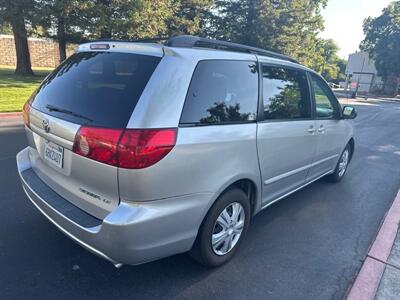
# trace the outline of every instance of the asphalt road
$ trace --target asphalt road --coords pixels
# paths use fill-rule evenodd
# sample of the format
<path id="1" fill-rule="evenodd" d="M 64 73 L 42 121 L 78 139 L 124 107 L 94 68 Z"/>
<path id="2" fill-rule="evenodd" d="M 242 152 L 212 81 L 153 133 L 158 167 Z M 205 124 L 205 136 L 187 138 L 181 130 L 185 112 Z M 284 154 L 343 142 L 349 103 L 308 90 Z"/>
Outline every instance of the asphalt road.
<path id="1" fill-rule="evenodd" d="M 342 299 L 358 270 L 386 212 L 390 206 L 400 185 L 400 102 L 370 102 L 366 105 L 356 105 L 360 116 L 354 121 L 356 128 L 356 153 L 345 179 L 340 184 L 331 184 L 321 180 L 275 204 L 259 214 L 252 222 L 246 241 L 232 261 L 218 269 L 206 269 L 196 264 L 185 254 L 172 257 L 137 267 L 126 266 L 117 270 L 109 263 L 89 253 L 61 233 L 36 210 L 23 193 L 16 171 L 15 158 L 16 152 L 26 145 L 21 127 L 0 128 L 0 299 L 75 299 L 79 298 L 96 299 L 212 299 Z"/>

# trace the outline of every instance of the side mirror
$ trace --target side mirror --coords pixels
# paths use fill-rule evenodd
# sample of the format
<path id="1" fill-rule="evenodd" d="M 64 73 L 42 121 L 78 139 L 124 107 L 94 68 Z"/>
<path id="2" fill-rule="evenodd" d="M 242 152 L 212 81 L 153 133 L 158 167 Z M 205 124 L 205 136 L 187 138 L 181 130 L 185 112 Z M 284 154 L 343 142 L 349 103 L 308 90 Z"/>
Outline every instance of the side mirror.
<path id="1" fill-rule="evenodd" d="M 357 117 L 357 113 L 355 108 L 351 106 L 344 106 L 342 112 L 343 119 L 355 119 Z"/>

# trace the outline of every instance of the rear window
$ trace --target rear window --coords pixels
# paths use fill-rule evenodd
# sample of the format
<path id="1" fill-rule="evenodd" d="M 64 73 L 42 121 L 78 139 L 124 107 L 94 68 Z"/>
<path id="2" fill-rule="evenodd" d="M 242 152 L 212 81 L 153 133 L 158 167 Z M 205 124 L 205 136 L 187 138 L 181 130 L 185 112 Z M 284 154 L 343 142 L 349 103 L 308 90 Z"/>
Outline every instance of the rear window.
<path id="1" fill-rule="evenodd" d="M 76 123 L 102 127 L 121 128 L 125 127 L 149 79 L 161 58 L 152 56 L 125 53 L 105 52 L 83 52 L 72 55 L 45 79 L 34 95 L 32 106 L 40 111 L 65 120 Z"/>
<path id="2" fill-rule="evenodd" d="M 256 120 L 258 96 L 258 74 L 255 62 L 247 61 L 237 61 L 212 60 L 199 62 L 195 70 L 187 95 L 180 122 L 181 125 L 204 124 L 223 124 L 249 122 Z"/>

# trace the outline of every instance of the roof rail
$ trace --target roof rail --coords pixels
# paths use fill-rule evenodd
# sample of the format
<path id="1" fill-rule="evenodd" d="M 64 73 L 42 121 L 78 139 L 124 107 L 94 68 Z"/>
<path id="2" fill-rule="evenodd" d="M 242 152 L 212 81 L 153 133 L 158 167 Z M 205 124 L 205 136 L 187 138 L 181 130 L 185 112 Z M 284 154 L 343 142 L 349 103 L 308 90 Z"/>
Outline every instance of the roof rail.
<path id="1" fill-rule="evenodd" d="M 88 43 L 95 42 L 142 42 L 146 43 L 153 42 L 165 41 L 169 39 L 169 37 L 157 37 L 153 38 L 147 38 L 131 40 L 123 39 L 108 39 L 106 38 L 102 39 L 98 39 L 90 41 L 88 41 Z"/>
<path id="2" fill-rule="evenodd" d="M 211 39 L 188 35 L 180 35 L 168 39 L 165 45 L 170 47 L 193 48 L 197 47 L 200 48 L 204 48 L 217 49 L 237 52 L 241 52 L 262 55 L 289 61 L 295 63 L 299 63 L 298 61 L 288 56 L 271 51 L 245 45 L 230 42 Z"/>

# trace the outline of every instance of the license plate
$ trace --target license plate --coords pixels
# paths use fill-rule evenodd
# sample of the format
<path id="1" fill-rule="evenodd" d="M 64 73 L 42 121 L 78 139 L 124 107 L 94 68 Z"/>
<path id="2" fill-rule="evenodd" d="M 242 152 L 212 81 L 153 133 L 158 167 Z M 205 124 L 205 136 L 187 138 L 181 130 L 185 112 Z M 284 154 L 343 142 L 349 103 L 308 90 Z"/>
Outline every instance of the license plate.
<path id="1" fill-rule="evenodd" d="M 64 148 L 56 144 L 49 141 L 45 142 L 44 154 L 44 158 L 51 163 L 56 166 L 60 168 L 64 167 L 63 166 L 63 160 Z"/>

